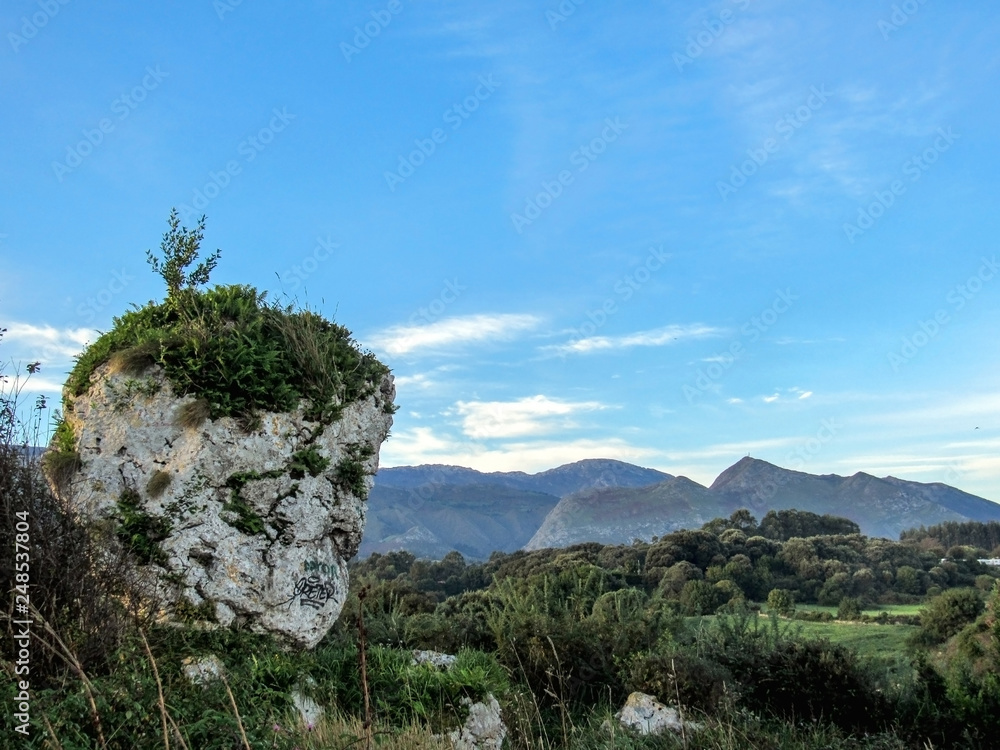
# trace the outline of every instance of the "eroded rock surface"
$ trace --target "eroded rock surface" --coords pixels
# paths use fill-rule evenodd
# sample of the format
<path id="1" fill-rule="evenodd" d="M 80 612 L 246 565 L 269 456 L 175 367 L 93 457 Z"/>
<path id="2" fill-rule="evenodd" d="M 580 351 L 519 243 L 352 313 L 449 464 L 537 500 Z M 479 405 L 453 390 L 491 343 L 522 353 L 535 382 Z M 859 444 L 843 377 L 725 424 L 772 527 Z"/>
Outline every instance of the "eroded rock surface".
<path id="1" fill-rule="evenodd" d="M 683 731 L 697 731 L 703 728 L 702 724 L 682 720 L 677 709 L 662 704 L 652 696 L 639 692 L 632 692 L 623 707 L 615 716 L 621 724 L 637 731 L 642 735 L 658 734 L 668 730 L 679 733 Z"/>
<path id="2" fill-rule="evenodd" d="M 449 733 L 449 737 L 455 750 L 501 750 L 507 731 L 506 726 L 502 719 L 500 704 L 492 694 L 486 696 L 485 702 L 473 702 L 467 698 L 463 698 L 463 704 L 468 706 L 469 714 L 463 726 Z"/>
<path id="3" fill-rule="evenodd" d="M 392 423 L 393 380 L 388 374 L 368 398 L 345 405 L 338 420 L 326 425 L 304 419 L 304 403 L 294 413 L 262 413 L 259 426 L 249 432 L 231 417 L 204 421 L 196 427 L 183 427 L 179 418 L 195 399 L 177 399 L 157 366 L 149 368 L 140 378 L 114 374 L 104 365 L 96 370 L 90 391 L 74 400 L 66 418 L 73 430 L 82 466 L 57 492 L 85 521 L 106 523 L 118 538 L 130 545 L 153 578 L 165 606 L 162 616 L 172 621 L 246 625 L 254 630 L 274 633 L 306 648 L 314 646 L 338 618 L 349 589 L 346 561 L 357 552 L 364 526 L 367 495 L 378 467 L 378 451 Z"/>

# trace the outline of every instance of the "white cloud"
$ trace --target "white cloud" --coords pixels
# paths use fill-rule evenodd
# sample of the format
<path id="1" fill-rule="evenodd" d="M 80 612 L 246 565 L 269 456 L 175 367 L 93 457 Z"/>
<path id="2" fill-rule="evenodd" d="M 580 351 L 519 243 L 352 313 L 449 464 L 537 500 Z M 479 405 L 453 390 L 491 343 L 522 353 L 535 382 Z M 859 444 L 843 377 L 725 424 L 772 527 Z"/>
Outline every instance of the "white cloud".
<path id="1" fill-rule="evenodd" d="M 428 325 L 393 326 L 376 333 L 367 340 L 373 348 L 381 350 L 393 357 L 416 352 L 420 350 L 439 350 L 457 347 L 466 344 L 479 344 L 491 341 L 510 340 L 520 333 L 536 327 L 540 321 L 538 317 L 526 314 L 480 314 L 448 318 Z"/>
<path id="2" fill-rule="evenodd" d="M 589 458 L 604 458 L 620 460 L 641 465 L 649 465 L 649 461 L 658 451 L 633 446 L 618 438 L 547 441 L 545 440 L 513 442 L 492 449 L 466 440 L 455 440 L 437 435 L 427 426 L 395 433 L 380 451 L 380 465 L 384 467 L 425 464 L 459 465 L 482 471 L 523 471 L 532 473 Z"/>
<path id="3" fill-rule="evenodd" d="M 394 384 L 397 389 L 406 389 L 415 388 L 426 389 L 431 387 L 435 384 L 426 373 L 418 373 L 410 376 L 398 376 L 394 377 Z"/>
<path id="4" fill-rule="evenodd" d="M 574 427 L 570 415 L 581 412 L 599 410 L 607 407 L 596 401 L 570 402 L 554 400 L 542 395 L 538 395 L 508 402 L 457 402 L 455 412 L 463 417 L 462 428 L 465 435 L 474 439 L 505 438 L 536 435 Z"/>
<path id="5" fill-rule="evenodd" d="M 798 400 L 808 399 L 813 395 L 813 391 L 807 391 L 797 387 L 779 389 L 769 395 L 760 397 L 766 403 L 772 403 L 780 401 L 786 402 L 784 395 L 794 396 Z"/>
<path id="6" fill-rule="evenodd" d="M 9 347 L 15 350 L 14 358 L 23 358 L 27 361 L 35 361 L 65 363 L 70 361 L 83 350 L 87 343 L 95 341 L 99 335 L 96 330 L 88 328 L 70 328 L 60 329 L 49 325 L 41 326 L 24 323 L 11 323 L 6 326 L 7 330 L 2 339 L 5 350 Z"/>
<path id="7" fill-rule="evenodd" d="M 688 339 L 718 336 L 724 333 L 723 329 L 701 324 L 671 325 L 660 328 L 615 337 L 603 336 L 594 336 L 578 339 L 565 344 L 545 348 L 562 353 L 588 353 L 597 351 L 619 349 L 640 346 L 663 346 Z"/>
<path id="8" fill-rule="evenodd" d="M 27 376 L 21 372 L 21 378 L 17 385 L 17 390 L 23 394 L 58 394 L 62 392 L 63 383 L 49 378 L 41 377 L 38 375 Z M 13 390 L 14 384 L 12 379 L 7 383 L 7 388 Z"/>

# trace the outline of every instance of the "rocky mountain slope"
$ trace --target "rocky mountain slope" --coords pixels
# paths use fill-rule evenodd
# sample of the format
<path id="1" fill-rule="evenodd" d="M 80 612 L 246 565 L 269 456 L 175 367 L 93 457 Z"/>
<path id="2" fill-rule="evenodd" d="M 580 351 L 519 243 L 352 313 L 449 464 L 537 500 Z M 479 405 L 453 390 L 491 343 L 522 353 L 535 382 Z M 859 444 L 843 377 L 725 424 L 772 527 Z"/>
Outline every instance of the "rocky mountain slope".
<path id="1" fill-rule="evenodd" d="M 521 472 L 499 472 L 485 473 L 462 467 L 433 465 L 387 468 L 379 471 L 369 498 L 366 530 L 359 554 L 364 557 L 373 553 L 404 549 L 423 557 L 439 558 L 451 550 L 457 550 L 470 559 L 485 559 L 495 550 L 510 552 L 520 548 L 530 539 L 562 496 L 585 489 L 605 487 L 636 487 L 657 483 L 672 478 L 669 474 L 613 460 L 591 459 L 562 466 L 532 475 Z"/>
<path id="2" fill-rule="evenodd" d="M 833 475 L 814 475 L 786 469 L 747 456 L 726 470 L 707 488 L 681 476 L 646 488 L 607 488 L 576 493 L 561 499 L 526 546 L 527 550 L 591 541 L 610 543 L 629 543 L 636 537 L 645 539 L 681 528 L 696 528 L 715 517 L 727 516 L 738 508 L 747 508 L 759 519 L 770 510 L 796 509 L 845 517 L 857 522 L 865 535 L 897 539 L 903 529 L 950 520 L 1000 520 L 1000 505 L 940 483 L 926 484 L 890 477 L 880 478 L 861 472 L 848 477 Z"/>
<path id="3" fill-rule="evenodd" d="M 564 546 L 590 540 L 609 544 L 630 543 L 637 538 L 647 540 L 681 528 L 697 528 L 713 518 L 726 517 L 739 508 L 748 508 L 759 520 L 770 510 L 796 509 L 849 518 L 859 524 L 864 534 L 897 539 L 903 529 L 950 520 L 1000 520 L 1000 505 L 941 483 L 921 483 L 890 477 L 879 478 L 862 472 L 850 476 L 816 475 L 786 469 L 748 456 L 722 472 L 709 488 L 687 478 L 611 460 L 585 460 L 532 475 L 521 472 L 481 472 L 458 466 L 429 465 L 390 468 L 379 471 L 368 504 L 368 520 L 359 555 L 405 549 L 421 557 L 439 559 L 453 549 L 472 559 L 486 559 L 491 552 Z"/>
<path id="4" fill-rule="evenodd" d="M 548 494 L 560 497 L 586 488 L 615 486 L 630 487 L 644 486 L 670 479 L 670 474 L 609 459 L 586 459 L 534 474 L 519 472 L 494 472 L 486 473 L 463 467 L 440 465 L 407 466 L 381 469 L 376 479 L 376 486 L 410 489 L 433 484 L 464 485 L 488 485 Z"/>

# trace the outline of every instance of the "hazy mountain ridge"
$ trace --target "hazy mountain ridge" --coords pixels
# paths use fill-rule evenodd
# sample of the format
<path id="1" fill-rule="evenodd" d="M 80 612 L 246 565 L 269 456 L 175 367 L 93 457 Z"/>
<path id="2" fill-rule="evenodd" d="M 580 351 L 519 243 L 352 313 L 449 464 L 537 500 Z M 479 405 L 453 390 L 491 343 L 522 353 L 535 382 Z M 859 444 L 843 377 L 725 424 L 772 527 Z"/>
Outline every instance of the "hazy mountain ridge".
<path id="1" fill-rule="evenodd" d="M 458 466 L 430 465 L 386 468 L 379 471 L 369 497 L 367 526 L 359 555 L 405 549 L 424 557 L 439 558 L 455 548 L 469 558 L 483 559 L 496 550 L 510 552 L 521 548 L 528 542 L 563 495 L 594 487 L 648 485 L 672 478 L 669 474 L 609 459 L 588 459 L 534 474 L 519 472 L 482 472 Z"/>
<path id="2" fill-rule="evenodd" d="M 655 483 L 671 478 L 670 474 L 610 459 L 586 459 L 534 474 L 522 472 L 481 472 L 463 467 L 437 464 L 386 468 L 380 470 L 376 478 L 376 485 L 410 489 L 431 484 L 472 485 L 493 485 L 534 492 L 541 492 L 559 497 L 590 487 L 601 486 L 641 486 Z"/>
<path id="3" fill-rule="evenodd" d="M 863 534 L 897 539 L 904 529 L 951 520 L 1000 520 L 1000 505 L 940 483 L 926 484 L 891 477 L 879 478 L 863 472 L 847 477 L 836 475 L 815 475 L 787 469 L 747 456 L 721 473 L 708 489 L 689 480 L 680 485 L 681 477 L 650 487 L 609 489 L 597 496 L 580 493 L 563 498 L 526 546 L 532 549 L 591 541 L 628 544 L 635 537 L 646 539 L 680 528 L 696 528 L 711 518 L 726 516 L 738 508 L 747 508 L 759 519 L 769 511 L 794 509 L 845 517 L 858 523 Z M 598 520 L 591 521 L 593 503 L 602 505 L 601 515 L 631 518 L 635 533 L 616 536 L 601 528 Z"/>
<path id="4" fill-rule="evenodd" d="M 377 482 L 369 495 L 367 524 L 359 555 L 363 557 L 372 553 L 406 549 L 419 556 L 438 559 L 451 550 L 457 550 L 470 559 L 485 559 L 495 550 L 511 552 L 522 547 L 559 501 L 558 496 L 489 484 L 431 484 L 410 488 L 386 487 Z"/>
<path id="5" fill-rule="evenodd" d="M 663 482 L 650 486 L 630 489 L 627 503 L 619 502 L 621 488 L 600 488 L 580 491 L 562 498 L 544 520 L 537 532 L 524 547 L 529 550 L 547 547 L 566 546 L 582 541 L 593 541 L 609 544 L 627 543 L 636 538 L 649 539 L 694 524 L 699 526 L 717 516 L 715 501 L 707 488 L 685 477 L 674 477 Z"/>

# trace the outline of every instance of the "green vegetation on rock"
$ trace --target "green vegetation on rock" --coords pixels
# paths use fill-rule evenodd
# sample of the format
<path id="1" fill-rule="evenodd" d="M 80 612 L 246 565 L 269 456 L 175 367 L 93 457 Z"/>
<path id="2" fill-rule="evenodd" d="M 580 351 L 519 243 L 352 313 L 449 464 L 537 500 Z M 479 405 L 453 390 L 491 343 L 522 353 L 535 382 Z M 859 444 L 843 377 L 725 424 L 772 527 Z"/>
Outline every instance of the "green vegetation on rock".
<path id="1" fill-rule="evenodd" d="M 120 522 L 117 532 L 118 538 L 135 556 L 140 564 L 147 565 L 153 563 L 164 565 L 168 556 L 159 544 L 168 537 L 172 525 L 167 518 L 151 514 L 143 510 L 140 495 L 134 489 L 126 488 L 121 494 L 117 503 Z"/>
<path id="2" fill-rule="evenodd" d="M 249 482 L 277 478 L 284 474 L 285 470 L 274 470 L 266 472 L 247 471 L 234 474 L 227 479 L 226 484 L 230 489 L 230 500 L 223 505 L 223 510 L 235 514 L 235 519 L 226 522 L 246 535 L 254 535 L 264 533 L 265 529 L 265 523 L 262 517 L 252 509 L 241 495 L 244 486 Z"/>
<path id="3" fill-rule="evenodd" d="M 344 405 L 374 395 L 381 399 L 379 384 L 389 370 L 370 353 L 360 351 L 348 330 L 310 311 L 266 302 L 266 295 L 247 285 L 227 285 L 201 291 L 218 257 L 217 253 L 188 273 L 184 269 L 196 259 L 204 227 L 204 218 L 193 231 L 180 228 L 176 212 L 172 211 L 161 247 L 163 259 L 147 254 L 151 265 L 166 280 L 168 296 L 161 304 L 150 302 L 114 319 L 114 328 L 100 336 L 78 359 L 66 384 L 70 398 L 81 396 L 91 386 L 94 369 L 111 360 L 112 368 L 135 376 L 153 364 L 161 366 L 177 396 L 190 395 L 207 402 L 210 417 L 237 416 L 252 425 L 259 411 L 289 412 L 304 399 L 308 402 L 308 419 L 323 422 L 335 421 Z"/>
<path id="4" fill-rule="evenodd" d="M 364 481 L 368 473 L 363 463 L 375 453 L 370 445 L 350 444 L 344 449 L 347 455 L 340 460 L 335 469 L 335 479 L 342 488 L 363 499 L 367 498 L 368 491 Z"/>
<path id="5" fill-rule="evenodd" d="M 308 472 L 309 476 L 315 477 L 322 473 L 330 465 L 330 459 L 321 455 L 314 446 L 309 446 L 308 448 L 297 451 L 292 456 L 288 468 L 291 477 L 295 479 L 302 479 Z"/>

